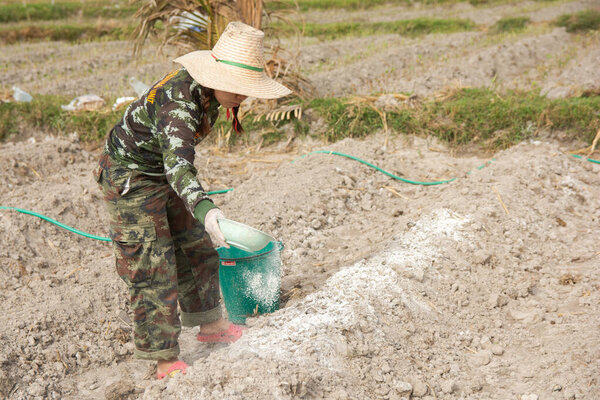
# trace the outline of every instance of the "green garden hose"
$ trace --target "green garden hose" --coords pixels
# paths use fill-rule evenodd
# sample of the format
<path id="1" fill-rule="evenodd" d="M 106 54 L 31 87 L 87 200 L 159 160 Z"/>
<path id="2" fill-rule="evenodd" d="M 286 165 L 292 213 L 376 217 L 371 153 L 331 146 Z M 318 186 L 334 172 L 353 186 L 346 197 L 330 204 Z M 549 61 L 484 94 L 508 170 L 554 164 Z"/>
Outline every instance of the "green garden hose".
<path id="1" fill-rule="evenodd" d="M 111 238 L 98 236 L 86 233 L 61 223 L 53 219 L 33 211 L 12 207 L 0 206 L 0 210 L 11 210 L 19 212 L 24 214 L 31 215 L 38 217 L 44 220 L 54 224 L 64 229 L 82 236 L 93 239 L 101 241 L 105 241 L 110 242 Z"/>
<path id="2" fill-rule="evenodd" d="M 303 158 L 311 154 L 331 154 L 336 155 L 348 158 L 357 161 L 377 170 L 394 179 L 399 180 L 406 183 L 417 185 L 431 186 L 449 183 L 457 179 L 458 178 L 453 178 L 448 180 L 425 182 L 415 181 L 403 178 L 386 171 L 366 161 L 354 156 L 338 152 L 332 151 L 322 150 L 318 150 L 309 153 L 299 158 Z"/>
<path id="3" fill-rule="evenodd" d="M 71 227 L 53 219 L 42 214 L 32 211 L 14 207 L 0 206 L 0 210 L 11 210 L 19 212 L 25 214 L 35 216 L 58 226 L 68 231 L 75 233 L 84 237 L 94 239 L 99 241 L 112 242 L 112 240 L 108 237 L 103 237 L 90 234 Z M 207 195 L 222 194 L 233 190 L 233 188 L 229 188 L 229 189 L 207 192 Z"/>
<path id="4" fill-rule="evenodd" d="M 364 164 L 394 179 L 411 184 L 429 186 L 450 183 L 458 178 L 454 178 L 447 180 L 426 182 L 414 181 L 403 178 L 386 171 L 368 162 L 357 157 L 342 153 L 333 151 L 321 150 L 317 150 L 309 153 L 300 157 L 301 159 L 311 154 L 332 154 L 348 158 Z M 54 224 L 64 229 L 82 236 L 100 241 L 112 242 L 111 238 L 98 236 L 86 233 L 61 223 L 44 215 L 32 211 L 14 207 L 0 206 L 0 210 L 13 210 L 25 214 L 35 216 Z M 225 193 L 233 190 L 233 188 L 229 188 L 229 189 L 207 192 L 208 195 L 219 194 Z M 493 159 L 476 168 L 479 170 L 485 167 L 496 159 Z M 585 160 L 593 163 L 600 164 L 600 160 L 585 158 Z M 584 159 L 583 157 L 575 154 L 570 154 L 574 157 L 580 159 Z"/>
<path id="5" fill-rule="evenodd" d="M 600 164 L 600 160 L 597 160 L 589 158 L 585 158 L 586 161 L 592 162 L 593 163 Z M 582 156 L 574 154 L 570 154 L 574 157 L 580 159 L 584 159 Z"/>

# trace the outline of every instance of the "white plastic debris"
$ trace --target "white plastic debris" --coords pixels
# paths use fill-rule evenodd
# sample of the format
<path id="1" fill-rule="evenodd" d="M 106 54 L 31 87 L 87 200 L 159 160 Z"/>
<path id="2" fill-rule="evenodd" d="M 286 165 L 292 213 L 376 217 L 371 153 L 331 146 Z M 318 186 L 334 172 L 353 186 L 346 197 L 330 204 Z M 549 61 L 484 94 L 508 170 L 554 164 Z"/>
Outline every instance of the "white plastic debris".
<path id="1" fill-rule="evenodd" d="M 136 98 L 134 97 L 118 97 L 112 107 L 113 112 L 114 111 L 120 108 L 124 105 L 136 100 Z"/>
<path id="2" fill-rule="evenodd" d="M 209 25 L 209 20 L 207 16 L 201 13 L 192 13 L 185 11 L 181 14 L 176 16 L 171 17 L 169 21 L 173 26 L 176 30 L 183 31 L 204 32 L 206 31 L 204 27 Z"/>
<path id="3" fill-rule="evenodd" d="M 136 77 L 130 77 L 128 81 L 129 83 L 136 93 L 138 97 L 141 97 L 150 87 L 137 79 Z"/>
<path id="4" fill-rule="evenodd" d="M 13 96 L 14 100 L 18 102 L 28 102 L 32 101 L 32 96 L 28 93 L 13 85 L 12 90 L 14 91 Z"/>
<path id="5" fill-rule="evenodd" d="M 79 96 L 74 99 L 67 105 L 61 105 L 61 109 L 68 111 L 77 111 L 84 110 L 88 111 L 97 110 L 101 108 L 105 104 L 105 100 L 101 97 L 94 94 L 88 94 Z"/>

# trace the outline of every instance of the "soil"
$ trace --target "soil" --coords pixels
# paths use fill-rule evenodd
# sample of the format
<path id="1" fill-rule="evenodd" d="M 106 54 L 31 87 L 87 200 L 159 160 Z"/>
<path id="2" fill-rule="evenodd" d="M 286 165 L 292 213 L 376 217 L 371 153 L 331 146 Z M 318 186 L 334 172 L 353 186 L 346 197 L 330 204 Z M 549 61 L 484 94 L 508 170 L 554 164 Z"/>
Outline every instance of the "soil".
<path id="1" fill-rule="evenodd" d="M 324 11 L 313 11 L 304 13 L 298 16 L 298 19 L 308 22 L 316 23 L 355 22 L 377 22 L 394 21 L 400 19 L 429 18 L 450 18 L 469 19 L 479 25 L 492 25 L 502 18 L 522 16 L 527 17 L 536 22 L 549 21 L 563 14 L 571 14 L 597 7 L 597 3 L 592 0 L 575 0 L 577 1 L 558 2 L 554 4 L 542 3 L 534 1 L 525 1 L 508 4 L 501 4 L 489 6 L 475 6 L 467 2 L 460 2 L 448 5 L 426 6 L 421 3 L 416 3 L 393 6 L 387 5 L 379 6 L 367 11 L 363 10 L 344 10 L 336 9 Z"/>
<path id="2" fill-rule="evenodd" d="M 3 393 L 13 398 L 111 398 L 115 391 L 145 398 L 324 398 L 403 398 L 412 386 L 413 396 L 507 398 L 534 393 L 542 398 L 594 398 L 600 392 L 597 381 L 599 344 L 595 335 L 599 321 L 598 218 L 600 211 L 600 166 L 570 157 L 558 144 L 549 142 L 524 143 L 494 155 L 495 160 L 479 171 L 488 158 L 453 156 L 439 144 L 412 137 L 397 137 L 383 149 L 384 138 L 376 136 L 366 141 L 345 140 L 324 148 L 358 156 L 406 178 L 427 181 L 459 177 L 454 183 L 437 186 L 415 186 L 395 181 L 355 161 L 331 155 L 315 154 L 297 160 L 299 155 L 322 146 L 305 142 L 292 152 L 221 153 L 212 148 L 200 148 L 197 163 L 201 176 L 212 177 L 210 188 L 235 187 L 234 191 L 215 199 L 227 216 L 275 235 L 284 243 L 282 280 L 284 307 L 274 314 L 252 319 L 242 339 L 231 346 L 196 344 L 193 329 L 185 329 L 182 335 L 183 359 L 192 366 L 185 377 L 154 383 L 150 364 L 132 360 L 126 290 L 115 273 L 110 245 L 81 237 L 33 217 L 9 211 L 0 213 L 2 292 L 6 318 L 1 329 Z M 71 139 L 49 137 L 1 145 L 0 204 L 35 210 L 87 232 L 106 236 L 106 214 L 91 172 L 96 158 Z"/>
<path id="3" fill-rule="evenodd" d="M 600 92 L 600 69 L 596 68 L 600 50 L 600 38 L 597 31 L 586 35 L 572 34 L 551 24 L 560 15 L 600 8 L 596 0 L 576 0 L 553 3 L 528 1 L 502 5 L 474 7 L 468 3 L 440 6 L 389 6 L 357 11 L 320 11 L 298 16 L 309 22 L 382 21 L 422 17 L 471 19 L 481 27 L 477 31 L 426 35 L 415 39 L 397 35 L 380 35 L 371 37 L 343 39 L 323 42 L 313 38 L 304 39 L 299 49 L 284 39 L 284 45 L 297 54 L 297 65 L 313 82 L 317 96 L 368 95 L 374 93 L 404 92 L 427 97 L 450 88 L 469 86 L 508 89 L 538 90 L 552 98 L 575 96 L 587 91 Z M 178 49 L 167 47 L 159 54 L 154 46 L 147 46 L 139 60 L 132 58 L 132 43 L 119 41 L 102 41 L 72 45 L 56 42 L 27 43 L 4 46 L 0 58 L 0 79 L 7 88 L 16 85 L 31 93 L 77 96 L 90 93 L 114 99 L 123 96 L 134 96 L 135 92 L 127 82 L 132 76 L 149 85 L 179 65 L 170 61 L 178 55 Z M 537 28 L 519 33 L 496 35 L 487 30 L 502 17 L 528 16 Z"/>
<path id="4" fill-rule="evenodd" d="M 282 241 L 282 308 L 273 314 L 250 318 L 242 339 L 231 345 L 209 345 L 196 342 L 197 329 L 184 329 L 181 336 L 182 359 L 191 365 L 186 375 L 156 382 L 152 364 L 132 359 L 131 324 L 125 287 L 115 272 L 111 245 L 79 236 L 30 215 L 0 210 L 0 295 L 5 315 L 0 331 L 0 399 L 243 399 L 247 398 L 408 399 L 595 399 L 600 397 L 600 344 L 597 335 L 600 318 L 600 248 L 600 166 L 568 155 L 583 144 L 543 140 L 526 142 L 492 155 L 476 151 L 460 154 L 433 140 L 398 134 L 387 138 L 377 133 L 364 140 L 349 139 L 328 145 L 309 138 L 262 148 L 241 144 L 230 152 L 216 146 L 214 133 L 197 150 L 196 165 L 206 190 L 236 189 L 214 199 L 228 217 L 261 229 Z M 429 36 L 417 40 L 388 36 L 330 43 L 310 44 L 303 50 L 302 63 L 309 68 L 308 53 L 325 59 L 310 74 L 320 89 L 336 95 L 370 93 L 366 78 L 377 68 L 378 54 L 365 63 L 365 50 L 384 48 L 388 58 L 413 74 L 373 83 L 390 92 L 411 84 L 423 96 L 444 89 L 458 69 L 475 85 L 486 85 L 486 76 L 494 65 L 501 84 L 516 85 L 538 76 L 578 91 L 597 83 L 598 35 L 577 36 L 552 28 L 538 35 L 505 37 L 497 44 L 482 32 Z M 99 153 L 79 143 L 76 135 L 53 136 L 25 129 L 18 138 L 0 145 L 0 205 L 34 210 L 85 232 L 107 236 L 107 216 L 98 187 L 91 174 Z M 31 74 L 20 86 L 35 93 L 102 94 L 131 95 L 123 74 L 114 79 L 119 57 L 127 65 L 122 44 L 109 42 L 74 46 L 55 43 L 3 47 L 2 63 L 56 52 L 57 59 L 18 70 L 9 65 L 0 74 L 15 80 Z M 456 180 L 447 184 L 428 186 L 405 184 L 348 158 L 324 154 L 303 155 L 320 148 L 357 156 L 403 178 L 420 181 Z M 163 75 L 171 66 L 163 61 L 149 62 L 126 70 L 140 78 Z M 51 75 L 68 64 L 79 78 L 46 85 Z M 99 63 L 93 78 L 81 68 L 80 54 L 94 54 Z M 419 53 L 432 63 L 428 68 L 416 61 Z M 548 8 L 590 3 L 562 2 Z M 546 58 L 548 52 L 570 59 Z"/>

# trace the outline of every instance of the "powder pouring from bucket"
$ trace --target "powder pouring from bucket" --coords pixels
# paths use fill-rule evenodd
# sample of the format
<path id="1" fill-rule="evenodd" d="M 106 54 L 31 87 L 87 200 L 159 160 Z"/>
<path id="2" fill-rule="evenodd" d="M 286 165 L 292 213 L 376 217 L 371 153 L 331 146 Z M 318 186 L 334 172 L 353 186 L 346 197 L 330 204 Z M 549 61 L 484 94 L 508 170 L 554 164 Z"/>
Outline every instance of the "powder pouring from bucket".
<path id="1" fill-rule="evenodd" d="M 243 224 L 227 220 L 218 220 L 227 241 L 231 245 L 230 249 L 222 247 L 218 248 L 220 266 L 219 271 L 220 284 L 226 309 L 230 321 L 237 324 L 245 324 L 247 316 L 274 312 L 279 309 L 281 274 L 281 261 L 280 252 L 283 248 L 283 244 L 266 234 Z"/>

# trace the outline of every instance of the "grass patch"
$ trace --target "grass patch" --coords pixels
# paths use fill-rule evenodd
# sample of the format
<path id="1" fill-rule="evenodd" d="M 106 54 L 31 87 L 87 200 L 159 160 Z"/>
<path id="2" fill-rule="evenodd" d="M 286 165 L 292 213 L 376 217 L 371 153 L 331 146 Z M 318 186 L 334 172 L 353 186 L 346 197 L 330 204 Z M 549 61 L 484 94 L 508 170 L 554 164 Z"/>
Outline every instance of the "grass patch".
<path id="1" fill-rule="evenodd" d="M 513 91 L 500 95 L 490 89 L 461 89 L 445 100 L 427 100 L 415 108 L 408 108 L 386 113 L 388 127 L 395 132 L 425 136 L 434 136 L 451 145 L 479 144 L 490 150 L 504 149 L 525 139 L 536 137 L 538 130 L 557 130 L 569 133 L 572 138 L 591 143 L 600 126 L 600 96 L 593 93 L 586 97 L 551 100 L 531 92 L 526 93 Z M 45 95 L 35 95 L 32 103 L 10 103 L 0 104 L 0 141 L 18 135 L 23 126 L 32 126 L 55 134 L 77 132 L 83 142 L 97 142 L 103 140 L 106 134 L 122 116 L 123 111 L 99 111 L 74 113 L 63 111 L 59 106 L 72 100 L 63 96 Z M 318 133 L 309 133 L 309 122 L 305 120 L 267 121 L 263 118 L 255 122 L 250 114 L 242 122 L 246 131 L 259 133 L 266 145 L 285 139 L 286 135 L 282 129 L 285 124 L 293 124 L 294 131 L 301 136 L 312 134 L 333 143 L 346 137 L 363 138 L 383 128 L 380 114 L 366 103 L 349 105 L 343 99 L 335 98 L 322 98 L 305 102 L 304 109 L 311 109 L 325 120 L 325 127 Z M 214 126 L 215 131 L 224 135 L 232 125 L 222 115 Z M 232 133 L 226 142 L 232 144 L 240 140 L 248 140 L 248 136 Z"/>
<path id="2" fill-rule="evenodd" d="M 16 22 L 21 21 L 35 21 L 64 19 L 77 16 L 79 17 L 124 18 L 131 17 L 138 8 L 129 5 L 125 2 L 116 6 L 101 2 L 82 3 L 76 2 L 61 2 L 52 4 L 48 3 L 26 4 L 4 4 L 0 5 L 0 23 Z"/>
<path id="3" fill-rule="evenodd" d="M 232 128 L 232 120 L 227 120 L 225 111 L 221 110 L 219 117 L 213 126 L 213 130 L 216 134 L 218 143 L 220 141 L 228 146 L 232 146 L 241 141 L 248 141 L 250 133 L 258 133 L 262 141 L 262 144 L 266 146 L 280 141 L 286 138 L 286 134 L 282 127 L 287 124 L 292 123 L 296 132 L 302 132 L 303 130 L 300 126 L 304 122 L 299 120 L 267 121 L 264 117 L 254 121 L 255 114 L 251 114 L 244 116 L 241 122 L 244 132 L 243 134 L 235 133 Z"/>
<path id="4" fill-rule="evenodd" d="M 491 148 L 506 148 L 523 140 L 535 136 L 536 131 L 541 128 L 556 129 L 572 133 L 573 137 L 590 142 L 600 126 L 598 111 L 600 104 L 600 97 L 559 99 L 551 100 L 534 93 L 521 93 L 513 91 L 501 96 L 488 89 L 464 89 L 446 101 L 429 103 L 424 109 L 426 131 L 452 144 L 464 144 L 472 142 L 482 142 Z"/>
<path id="5" fill-rule="evenodd" d="M 325 140 L 333 142 L 347 137 L 358 138 L 365 137 L 379 129 L 384 128 L 379 114 L 370 107 L 358 107 L 346 105 L 341 99 L 335 98 L 328 99 L 316 99 L 311 101 L 307 107 L 315 110 L 324 118 L 327 124 L 328 128 L 324 135 Z"/>
<path id="6" fill-rule="evenodd" d="M 359 0 L 300 0 L 292 1 L 284 0 L 282 1 L 267 1 L 266 6 L 267 10 L 296 9 L 296 3 L 300 11 L 338 9 L 347 9 L 352 10 L 367 9 L 386 4 L 387 5 L 393 5 L 410 4 L 410 0 L 371 0 L 367 1 Z"/>
<path id="7" fill-rule="evenodd" d="M 469 0 L 469 3 L 475 6 L 486 5 L 512 4 L 519 3 L 519 0 Z M 534 0 L 534 2 L 539 3 L 555 3 L 561 1 L 559 0 Z"/>
<path id="8" fill-rule="evenodd" d="M 82 141 L 89 142 L 102 140 L 106 134 L 118 121 L 122 117 L 123 110 L 113 111 L 68 112 L 61 109 L 61 105 L 68 104 L 72 99 L 64 96 L 48 95 L 34 95 L 32 101 L 28 103 L 0 103 L 0 141 L 19 134 L 22 125 L 46 130 L 55 134 L 77 132 Z"/>
<path id="9" fill-rule="evenodd" d="M 415 2 L 411 0 L 371 0 L 367 1 L 359 0 L 274 0 L 266 2 L 266 9 L 272 11 L 286 9 L 296 9 L 296 4 L 300 12 L 315 10 L 341 9 L 356 10 L 368 9 L 384 5 L 394 6 L 407 5 L 409 6 L 414 5 Z M 519 2 L 518 0 L 468 0 L 473 5 L 508 4 Z M 452 4 L 459 3 L 464 0 L 423 0 L 418 2 L 422 4 Z M 552 2 L 558 0 L 534 0 L 540 2 Z"/>
<path id="10" fill-rule="evenodd" d="M 44 40 L 73 42 L 78 41 L 89 41 L 101 39 L 110 40 L 124 40 L 130 38 L 135 28 L 133 25 L 127 26 L 122 26 L 112 23 L 101 23 L 103 24 L 63 25 L 50 25 L 46 26 L 32 25 L 17 27 L 4 27 L 0 28 L 0 41 L 9 44 L 21 41 L 27 41 Z"/>
<path id="11" fill-rule="evenodd" d="M 367 36 L 377 34 L 399 34 L 409 36 L 414 36 L 432 33 L 446 33 L 475 30 L 476 26 L 472 21 L 463 19 L 442 19 L 416 18 L 416 19 L 392 21 L 388 22 L 360 23 L 356 22 L 346 23 L 337 23 L 323 24 L 307 23 L 304 27 L 304 35 L 310 37 L 314 37 L 325 40 L 330 40 L 343 37 L 354 37 Z M 293 33 L 292 29 L 282 24 L 275 27 L 282 33 Z"/>
<path id="12" fill-rule="evenodd" d="M 568 32 L 586 32 L 592 30 L 600 30 L 600 12 L 593 10 L 587 10 L 574 14 L 568 14 L 560 16 L 554 23 L 558 26 L 565 27 Z"/>
<path id="13" fill-rule="evenodd" d="M 599 110 L 600 106 L 600 96 L 551 100 L 533 93 L 510 92 L 501 96 L 488 89 L 463 89 L 444 101 L 428 101 L 415 109 L 407 109 L 387 113 L 387 125 L 396 131 L 408 134 L 435 136 L 452 145 L 461 145 L 469 143 L 482 143 L 486 148 L 495 149 L 506 148 L 527 138 L 534 137 L 539 128 L 557 129 L 570 132 L 574 137 L 590 143 L 600 126 Z M 378 113 L 369 106 L 348 106 L 340 99 L 319 99 L 311 101 L 308 107 L 313 108 L 326 120 L 328 128 L 323 135 L 327 141 L 336 141 L 346 137 L 364 137 L 384 127 Z"/>
<path id="14" fill-rule="evenodd" d="M 490 32 L 495 34 L 500 33 L 514 32 L 518 32 L 523 31 L 526 27 L 531 21 L 529 17 L 507 17 L 499 20 L 491 27 Z"/>
<path id="15" fill-rule="evenodd" d="M 30 127 L 39 129 L 55 134 L 68 134 L 77 131 L 82 142 L 94 143 L 104 140 L 105 136 L 122 117 L 124 109 L 113 111 L 106 106 L 102 109 L 97 111 L 91 111 L 71 112 L 62 110 L 61 106 L 69 103 L 73 98 L 59 95 L 40 95 L 32 94 L 33 99 L 30 103 L 22 102 L 0 103 L 0 141 L 13 138 L 22 132 L 23 127 Z M 288 123 L 294 124 L 297 132 L 307 133 L 306 124 L 302 121 L 295 120 L 275 121 L 271 122 L 262 118 L 257 121 L 252 120 L 254 116 L 249 115 L 241 122 L 246 132 L 260 132 L 264 139 L 264 144 L 268 145 L 284 138 L 284 134 L 279 128 Z M 225 133 L 231 129 L 231 120 L 227 120 L 223 110 L 212 129 L 217 132 L 221 131 Z M 232 132 L 229 143 L 233 144 L 246 137 Z M 106 105 L 113 104 L 115 99 L 107 99 Z M 0 89 L 0 94 L 4 93 Z"/>

